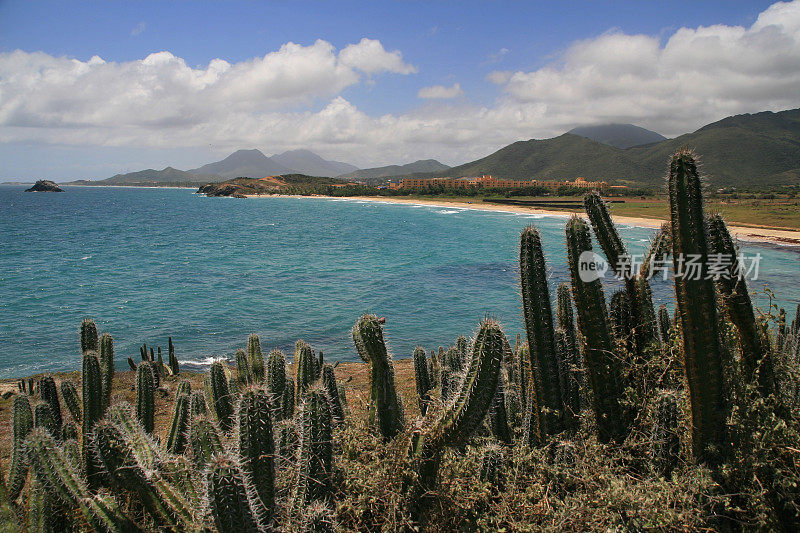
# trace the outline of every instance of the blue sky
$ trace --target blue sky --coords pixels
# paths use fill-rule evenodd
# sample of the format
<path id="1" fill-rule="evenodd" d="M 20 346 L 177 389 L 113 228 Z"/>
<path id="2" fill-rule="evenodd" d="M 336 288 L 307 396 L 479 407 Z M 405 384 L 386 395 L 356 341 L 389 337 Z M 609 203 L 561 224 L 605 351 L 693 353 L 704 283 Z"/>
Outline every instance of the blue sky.
<path id="1" fill-rule="evenodd" d="M 673 137 L 733 113 L 798 107 L 800 79 L 800 4 L 751 1 L 679 2 L 109 2 L 30 2 L 0 0 L 0 178 L 104 178 L 118 172 L 170 165 L 188 169 L 222 157 L 236 148 L 258 148 L 268 154 L 304 146 L 325 156 L 363 166 L 403 163 L 430 156 L 452 165 L 480 157 L 518 139 L 552 137 L 582 123 L 631 122 Z"/>

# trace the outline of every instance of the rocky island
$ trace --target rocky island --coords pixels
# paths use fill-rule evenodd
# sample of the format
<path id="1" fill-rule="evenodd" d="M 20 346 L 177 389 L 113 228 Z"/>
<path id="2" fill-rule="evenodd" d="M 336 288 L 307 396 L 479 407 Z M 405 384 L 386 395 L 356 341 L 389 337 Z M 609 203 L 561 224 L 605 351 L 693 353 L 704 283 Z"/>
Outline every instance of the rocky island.
<path id="1" fill-rule="evenodd" d="M 55 182 L 47 180 L 38 180 L 33 186 L 24 192 L 65 192 Z"/>

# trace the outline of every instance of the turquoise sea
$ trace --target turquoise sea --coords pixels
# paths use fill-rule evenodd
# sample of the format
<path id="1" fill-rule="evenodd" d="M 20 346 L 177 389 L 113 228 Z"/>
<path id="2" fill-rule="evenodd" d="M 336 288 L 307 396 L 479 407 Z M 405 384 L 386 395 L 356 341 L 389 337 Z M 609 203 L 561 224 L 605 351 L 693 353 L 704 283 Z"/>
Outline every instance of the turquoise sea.
<path id="1" fill-rule="evenodd" d="M 82 317 L 91 317 L 115 339 L 117 368 L 127 369 L 126 356 L 137 358 L 141 343 L 165 347 L 171 334 L 180 361 L 200 368 L 213 357 L 230 356 L 252 331 L 261 335 L 263 349 L 280 348 L 291 354 L 294 342 L 302 337 L 332 360 L 356 360 L 349 329 L 364 311 L 387 317 L 385 334 L 394 357 L 409 357 L 417 344 L 430 348 L 450 345 L 459 334 L 471 334 L 480 319 L 488 314 L 502 321 L 511 337 L 522 329 L 518 294 L 517 241 L 520 230 L 531 222 L 541 229 L 546 246 L 553 293 L 557 284 L 568 279 L 564 246 L 564 217 L 547 217 L 463 209 L 314 198 L 269 198 L 245 200 L 201 197 L 186 189 L 68 187 L 65 193 L 23 193 L 24 186 L 0 186 L 0 378 L 18 377 L 37 372 L 74 370 L 80 367 L 78 329 Z M 760 293 L 759 305 L 768 306 L 764 285 L 774 291 L 779 303 L 793 310 L 800 298 L 800 249 L 744 243 L 744 253 L 761 253 L 759 280 L 749 286 Z M 642 252 L 654 230 L 622 226 L 621 231 L 632 253 Z M 667 281 L 653 284 L 657 302 L 671 305 L 672 293 Z"/>

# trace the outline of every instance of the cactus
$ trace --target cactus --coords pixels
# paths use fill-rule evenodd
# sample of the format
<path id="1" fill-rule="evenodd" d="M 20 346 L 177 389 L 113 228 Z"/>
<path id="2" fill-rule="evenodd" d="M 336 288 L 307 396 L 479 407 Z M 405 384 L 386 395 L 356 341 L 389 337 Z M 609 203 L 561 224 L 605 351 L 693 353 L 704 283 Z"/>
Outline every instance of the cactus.
<path id="1" fill-rule="evenodd" d="M 130 370 L 135 372 L 137 368 L 137 366 L 136 364 L 130 356 L 127 359 L 127 361 L 129 365 Z"/>
<path id="2" fill-rule="evenodd" d="M 93 437 L 94 450 L 110 477 L 111 482 L 118 490 L 134 492 L 145 509 L 159 525 L 172 530 L 179 529 L 185 524 L 193 523 L 193 515 L 190 504 L 178 490 L 162 478 L 158 471 L 144 468 L 135 452 L 135 443 L 131 443 L 122 429 L 110 420 L 102 420 L 96 424 Z"/>
<path id="3" fill-rule="evenodd" d="M 164 363 L 162 355 L 161 347 L 157 347 L 157 354 L 156 363 L 154 367 L 156 371 L 161 377 L 166 371 L 168 376 L 170 371 Z"/>
<path id="4" fill-rule="evenodd" d="M 481 463 L 479 478 L 483 482 L 491 484 L 499 490 L 502 490 L 504 486 L 504 473 L 505 461 L 502 448 L 496 445 L 488 445 L 482 450 Z"/>
<path id="5" fill-rule="evenodd" d="M 61 431 L 61 441 L 73 440 L 77 442 L 78 437 L 78 433 L 77 426 L 72 422 L 67 422 L 62 424 Z"/>
<path id="6" fill-rule="evenodd" d="M 265 390 L 254 388 L 248 388 L 243 392 L 237 412 L 238 430 L 238 448 L 242 471 L 248 477 L 263 508 L 267 514 L 264 518 L 271 516 L 273 512 L 275 500 L 274 487 L 274 445 L 271 413 L 272 409 L 269 395 Z"/>
<path id="7" fill-rule="evenodd" d="M 172 375 L 176 376 L 179 375 L 180 368 L 179 367 L 179 362 L 175 354 L 175 350 L 173 342 L 171 337 L 168 337 L 168 362 Z"/>
<path id="8" fill-rule="evenodd" d="M 720 345 L 714 281 L 706 279 L 709 249 L 707 239 L 700 179 L 694 154 L 682 148 L 671 157 L 668 180 L 671 215 L 671 228 L 676 299 L 683 339 L 683 349 L 692 418 L 692 446 L 695 459 L 699 462 L 707 462 L 713 466 L 722 461 L 726 439 L 725 425 L 728 412 L 725 397 L 725 385 L 723 381 L 723 353 Z M 681 275 L 683 262 L 692 257 L 699 257 L 700 271 L 697 276 Z"/>
<path id="9" fill-rule="evenodd" d="M 290 463 L 294 460 L 296 448 L 298 443 L 297 426 L 293 420 L 282 420 L 278 425 L 276 432 L 277 438 L 278 453 L 283 460 Z"/>
<path id="10" fill-rule="evenodd" d="M 58 450 L 50 434 L 35 429 L 27 440 L 27 454 L 31 461 L 31 466 L 38 480 L 47 491 L 66 505 L 77 507 L 88 524 L 96 531 L 123 532 L 141 531 L 122 512 L 115 500 L 107 495 L 92 495 L 79 473 L 77 467 L 69 457 Z"/>
<path id="11" fill-rule="evenodd" d="M 213 456 L 222 452 L 223 448 L 218 432 L 213 423 L 204 416 L 200 415 L 193 420 L 190 426 L 188 442 L 192 457 L 198 468 L 202 469 L 208 464 Z"/>
<path id="12" fill-rule="evenodd" d="M 633 304 L 629 297 L 629 293 L 623 289 L 614 293 L 611 298 L 609 306 L 609 316 L 611 320 L 613 336 L 625 345 L 629 353 L 635 353 L 635 338 L 633 334 L 634 324 L 634 313 L 632 308 Z"/>
<path id="13" fill-rule="evenodd" d="M 339 424 L 343 422 L 345 417 L 341 399 L 339 393 L 337 382 L 333 365 L 324 363 L 322 370 L 322 386 L 327 395 L 333 419 Z"/>
<path id="14" fill-rule="evenodd" d="M 75 385 L 70 381 L 62 381 L 60 385 L 61 393 L 64 402 L 74 421 L 81 424 L 82 419 L 81 400 L 79 400 L 77 391 Z"/>
<path id="15" fill-rule="evenodd" d="M 57 531 L 58 524 L 66 522 L 66 516 L 58 516 L 57 509 L 54 505 L 52 496 L 44 489 L 35 476 L 31 476 L 28 495 L 27 531 L 43 533 L 51 533 Z"/>
<path id="16" fill-rule="evenodd" d="M 253 374 L 247 354 L 241 349 L 236 350 L 235 357 L 237 368 L 237 378 L 239 383 L 245 386 L 250 385 L 253 381 Z"/>
<path id="17" fill-rule="evenodd" d="M 294 358 L 293 361 L 295 368 L 295 374 L 297 386 L 297 397 L 300 398 L 302 394 L 316 379 L 316 363 L 313 351 L 310 345 L 304 341 L 298 340 L 295 346 Z"/>
<path id="18" fill-rule="evenodd" d="M 680 443 L 678 433 L 678 399 L 676 393 L 672 391 L 660 391 L 656 399 L 655 422 L 653 440 L 653 454 L 658 472 L 665 477 L 669 477 L 677 465 L 680 451 Z"/>
<path id="19" fill-rule="evenodd" d="M 245 483 L 244 476 L 233 458 L 225 454 L 219 454 L 211 462 L 207 476 L 208 496 L 210 510 L 217 530 L 221 533 L 256 533 L 262 530 L 261 518 L 258 509 L 253 506 Z"/>
<path id="20" fill-rule="evenodd" d="M 316 379 L 321 379 L 322 375 L 322 370 L 324 366 L 324 354 L 322 350 L 320 350 L 317 358 L 316 361 L 315 367 L 317 371 L 317 374 Z"/>
<path id="21" fill-rule="evenodd" d="M 489 411 L 489 423 L 490 429 L 495 438 L 502 443 L 508 445 L 513 445 L 513 434 L 509 424 L 508 414 L 506 408 L 506 389 L 505 380 L 502 371 L 498 379 L 497 390 Z"/>
<path id="22" fill-rule="evenodd" d="M 111 393 L 114 375 L 114 350 L 113 339 L 111 335 L 107 333 L 103 333 L 99 339 L 100 350 L 99 353 L 99 360 L 102 378 L 103 408 L 107 409 L 110 404 L 111 398 Z"/>
<path id="23" fill-rule="evenodd" d="M 149 434 L 153 434 L 155 418 L 155 389 L 153 377 L 153 373 L 151 370 L 151 363 L 144 362 L 139 365 L 137 371 L 136 393 L 137 397 L 136 408 L 136 414 L 137 418 L 145 430 Z"/>
<path id="24" fill-rule="evenodd" d="M 403 428 L 405 424 L 404 413 L 401 399 L 395 388 L 394 369 L 384 342 L 382 329 L 378 317 L 374 315 L 365 314 L 353 327 L 352 334 L 355 346 L 358 353 L 363 360 L 371 364 L 371 385 L 369 415 L 369 426 L 377 426 L 384 440 L 388 441 L 395 437 Z"/>
<path id="25" fill-rule="evenodd" d="M 43 429 L 49 432 L 55 439 L 59 439 L 61 437 L 60 428 L 56 428 L 55 418 L 50 407 L 47 403 L 37 403 L 33 409 L 33 413 L 34 427 Z"/>
<path id="26" fill-rule="evenodd" d="M 452 371 L 447 365 L 441 368 L 440 377 L 441 386 L 440 397 L 441 401 L 444 405 L 449 402 L 453 396 L 453 392 L 455 388 L 455 378 Z"/>
<path id="27" fill-rule="evenodd" d="M 529 226 L 521 233 L 519 253 L 521 288 L 523 312 L 534 377 L 535 404 L 539 409 L 540 427 L 543 433 L 555 434 L 563 430 L 562 417 L 563 408 L 552 314 L 543 249 L 539 232 L 534 226 Z"/>
<path id="28" fill-rule="evenodd" d="M 52 376 L 46 376 L 39 380 L 39 394 L 42 399 L 50 408 L 53 421 L 53 435 L 56 436 L 60 434 L 60 430 L 63 422 L 62 414 L 55 382 Z"/>
<path id="29" fill-rule="evenodd" d="M 80 333 L 81 353 L 84 354 L 88 352 L 97 352 L 99 349 L 99 340 L 97 327 L 93 320 L 89 318 L 86 318 L 81 322 Z"/>
<path id="30" fill-rule="evenodd" d="M 556 344 L 559 355 L 561 379 L 562 383 L 562 399 L 564 411 L 564 424 L 566 429 L 575 431 L 578 427 L 580 422 L 579 418 L 581 406 L 580 389 L 580 381 L 575 370 L 579 365 L 578 357 L 579 355 L 570 344 L 565 330 L 559 327 L 556 331 Z"/>
<path id="31" fill-rule="evenodd" d="M 247 355 L 249 364 L 254 382 L 259 384 L 264 382 L 265 378 L 265 366 L 259 336 L 256 334 L 251 334 L 248 338 L 248 344 Z"/>
<path id="32" fill-rule="evenodd" d="M 99 482 L 99 472 L 97 466 L 89 449 L 89 445 L 93 428 L 96 422 L 102 418 L 104 411 L 103 406 L 102 383 L 102 377 L 99 362 L 95 352 L 86 352 L 83 356 L 82 383 L 82 456 L 84 463 L 84 470 L 90 487 L 95 487 Z"/>
<path id="33" fill-rule="evenodd" d="M 280 399 L 280 418 L 284 420 L 290 420 L 294 417 L 295 403 L 295 388 L 294 381 L 288 375 L 285 379 L 285 383 L 282 395 Z"/>
<path id="34" fill-rule="evenodd" d="M 580 258 L 581 254 L 592 250 L 588 227 L 584 221 L 576 216 L 572 216 L 568 222 L 566 228 L 567 252 L 579 329 L 585 341 L 584 360 L 588 375 L 588 381 L 593 393 L 593 405 L 600 441 L 605 442 L 612 440 L 622 441 L 626 436 L 633 417 L 622 407 L 621 400 L 624 389 L 622 378 L 610 333 L 609 322 L 602 285 L 599 279 L 584 281 L 580 275 Z"/>
<path id="35" fill-rule="evenodd" d="M 299 417 L 300 449 L 298 459 L 298 468 L 294 499 L 294 509 L 301 509 L 312 502 L 319 500 L 328 500 L 332 492 L 332 481 L 331 477 L 333 460 L 332 425 L 332 417 L 330 408 L 324 392 L 318 388 L 313 388 L 308 390 L 304 397 Z"/>
<path id="36" fill-rule="evenodd" d="M 185 394 L 190 396 L 192 392 L 191 389 L 191 385 L 189 381 L 181 380 L 177 385 L 175 394 L 176 400 L 178 396 Z"/>
<path id="37" fill-rule="evenodd" d="M 205 397 L 204 392 L 200 391 L 192 391 L 190 398 L 190 404 L 191 418 L 193 419 L 198 416 L 203 415 L 203 416 L 207 415 L 207 406 Z"/>
<path id="38" fill-rule="evenodd" d="M 668 257 L 672 250 L 671 229 L 669 223 L 664 223 L 659 230 L 653 239 L 639 271 L 639 277 L 648 280 L 655 275 L 657 270 L 662 271 L 662 278 L 666 279 Z"/>
<path id="39" fill-rule="evenodd" d="M 428 370 L 428 363 L 425 349 L 421 347 L 417 347 L 414 351 L 413 355 L 414 365 L 415 380 L 420 412 L 422 416 L 425 416 L 430 400 L 430 391 L 433 387 Z"/>
<path id="40" fill-rule="evenodd" d="M 188 429 L 190 418 L 190 395 L 179 390 L 174 401 L 172 420 L 166 446 L 167 451 L 174 454 L 182 454 L 186 448 Z"/>
<path id="41" fill-rule="evenodd" d="M 233 395 L 231 394 L 226 370 L 224 364 L 220 361 L 215 361 L 211 366 L 209 374 L 205 379 L 206 400 L 208 405 L 216 416 L 220 429 L 225 432 L 229 431 L 233 424 L 233 416 L 234 412 L 233 399 Z"/>
<path id="42" fill-rule="evenodd" d="M 661 338 L 662 342 L 665 346 L 669 344 L 670 340 L 670 330 L 672 326 L 670 317 L 667 308 L 665 304 L 661 304 L 659 308 L 658 315 L 658 324 Z"/>
<path id="43" fill-rule="evenodd" d="M 738 331 L 738 339 L 746 382 L 755 379 L 762 395 L 767 396 L 775 391 L 774 373 L 769 341 L 758 326 L 744 275 L 737 254 L 736 248 L 721 215 L 715 214 L 709 218 L 708 225 L 709 251 L 726 261 L 726 269 L 716 281 L 716 285 L 722 297 L 728 316 Z"/>
<path id="44" fill-rule="evenodd" d="M 301 525 L 301 530 L 305 533 L 334 533 L 340 529 L 335 519 L 335 513 L 326 503 L 317 501 L 308 506 L 302 510 L 302 515 L 300 519 Z"/>
<path id="45" fill-rule="evenodd" d="M 14 398 L 12 410 L 12 430 L 13 436 L 10 465 L 6 488 L 8 500 L 12 502 L 16 500 L 24 486 L 28 470 L 28 459 L 25 453 L 25 440 L 33 428 L 34 420 L 29 398 L 25 395 L 19 395 Z"/>

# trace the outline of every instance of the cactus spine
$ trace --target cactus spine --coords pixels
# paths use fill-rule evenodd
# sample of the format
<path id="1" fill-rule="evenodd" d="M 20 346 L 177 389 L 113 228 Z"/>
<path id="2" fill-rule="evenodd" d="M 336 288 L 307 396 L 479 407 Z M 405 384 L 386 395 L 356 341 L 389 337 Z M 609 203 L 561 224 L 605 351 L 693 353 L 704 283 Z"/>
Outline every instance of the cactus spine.
<path id="1" fill-rule="evenodd" d="M 99 360 L 102 378 L 103 408 L 107 409 L 110 404 L 111 398 L 111 393 L 114 375 L 114 352 L 113 339 L 109 333 L 103 333 L 100 337 L 99 341 L 100 347 L 99 356 Z"/>
<path id="2" fill-rule="evenodd" d="M 28 396 L 24 395 L 19 395 L 14 398 L 12 412 L 12 429 L 13 437 L 10 466 L 7 482 L 7 493 L 9 501 L 13 502 L 17 499 L 24 486 L 28 470 L 28 460 L 24 448 L 25 440 L 33 428 L 34 421 L 33 414 Z"/>
<path id="3" fill-rule="evenodd" d="M 593 408 L 601 442 L 612 440 L 623 440 L 627 434 L 630 423 L 629 417 L 620 402 L 624 389 L 620 370 L 610 334 L 609 322 L 602 285 L 599 279 L 584 281 L 580 275 L 580 258 L 581 254 L 592 250 L 588 226 L 578 216 L 574 216 L 568 222 L 566 228 L 567 253 L 572 282 L 573 296 L 577 310 L 578 326 L 585 342 L 584 361 L 588 374 L 588 381 L 593 393 Z"/>
<path id="4" fill-rule="evenodd" d="M 238 427 L 238 448 L 242 471 L 248 477 L 263 508 L 267 514 L 264 518 L 272 515 L 275 501 L 274 486 L 274 445 L 271 413 L 272 409 L 269 395 L 264 389 L 250 388 L 243 392 L 237 413 Z"/>
<path id="5" fill-rule="evenodd" d="M 155 389 L 153 375 L 151 368 L 151 363 L 143 363 L 138 366 L 137 371 L 136 394 L 137 394 L 136 413 L 138 419 L 144 429 L 148 434 L 152 434 L 154 429 L 155 415 Z"/>
<path id="6" fill-rule="evenodd" d="M 414 365 L 415 380 L 420 412 L 422 416 L 425 416 L 430 400 L 430 391 L 433 387 L 428 369 L 428 363 L 425 349 L 421 347 L 417 347 L 414 351 L 413 355 Z"/>
<path id="7" fill-rule="evenodd" d="M 333 365 L 324 362 L 322 369 L 322 386 L 327 395 L 333 419 L 338 423 L 343 423 L 345 416 L 344 411 L 339 393 L 338 386 Z"/>
<path id="8" fill-rule="evenodd" d="M 371 426 L 377 425 L 380 433 L 385 441 L 391 440 L 402 430 L 405 424 L 403 406 L 395 387 L 394 369 L 384 342 L 382 329 L 378 317 L 374 315 L 365 314 L 353 327 L 352 334 L 355 346 L 358 353 L 363 360 L 371 364 L 371 382 L 369 420 Z"/>
<path id="9" fill-rule="evenodd" d="M 539 409 L 539 424 L 544 433 L 555 434 L 561 431 L 563 427 L 561 418 L 563 411 L 562 399 L 552 313 L 547 280 L 546 268 L 541 240 L 539 232 L 533 225 L 523 229 L 520 239 L 520 268 L 522 303 L 527 337 L 534 377 L 536 400 L 535 404 Z"/>
<path id="10" fill-rule="evenodd" d="M 300 449 L 298 459 L 298 472 L 296 484 L 294 507 L 300 509 L 317 500 L 329 500 L 332 491 L 331 478 L 333 457 L 332 434 L 332 417 L 330 408 L 324 392 L 318 388 L 312 388 L 306 394 L 301 408 L 299 421 L 300 437 Z"/>
<path id="11" fill-rule="evenodd" d="M 222 444 L 218 433 L 212 422 L 208 420 L 205 416 L 202 415 L 195 418 L 190 426 L 189 435 L 188 439 L 192 457 L 198 468 L 202 468 L 206 466 L 214 455 L 222 452 Z"/>
<path id="12" fill-rule="evenodd" d="M 719 339 L 717 309 L 713 281 L 706 279 L 709 252 L 703 210 L 701 183 L 693 153 L 688 150 L 680 150 L 671 157 L 668 181 L 671 216 L 671 229 L 677 306 L 683 338 L 685 367 L 692 414 L 692 446 L 695 459 L 699 462 L 719 463 L 726 440 L 725 424 L 728 410 L 726 404 L 723 379 L 723 358 Z M 683 262 L 693 256 L 699 257 L 700 271 L 698 276 L 683 275 Z"/>
<path id="13" fill-rule="evenodd" d="M 311 384 L 316 380 L 316 363 L 313 351 L 310 345 L 304 341 L 298 340 L 295 346 L 294 359 L 297 387 L 297 398 L 301 397 L 303 392 L 308 389 Z"/>
<path id="14" fill-rule="evenodd" d="M 252 506 L 243 475 L 235 461 L 228 455 L 222 454 L 215 457 L 211 463 L 207 476 L 208 496 L 211 513 L 217 530 L 221 533 L 256 533 L 262 530 L 259 514 Z"/>
<path id="15" fill-rule="evenodd" d="M 226 432 L 231 429 L 233 422 L 234 408 L 226 371 L 224 364 L 220 361 L 215 361 L 211 366 L 209 374 L 206 378 L 205 383 L 207 403 L 216 415 L 220 428 Z"/>
<path id="16" fill-rule="evenodd" d="M 237 349 L 235 356 L 237 367 L 237 376 L 238 382 L 245 386 L 250 385 L 253 381 L 252 371 L 247 354 L 241 349 Z"/>
<path id="17" fill-rule="evenodd" d="M 254 382 L 259 384 L 264 382 L 265 378 L 265 366 L 261 346 L 260 339 L 257 334 L 251 334 L 248 338 L 248 348 L 247 353 L 249 365 L 250 366 Z"/>

